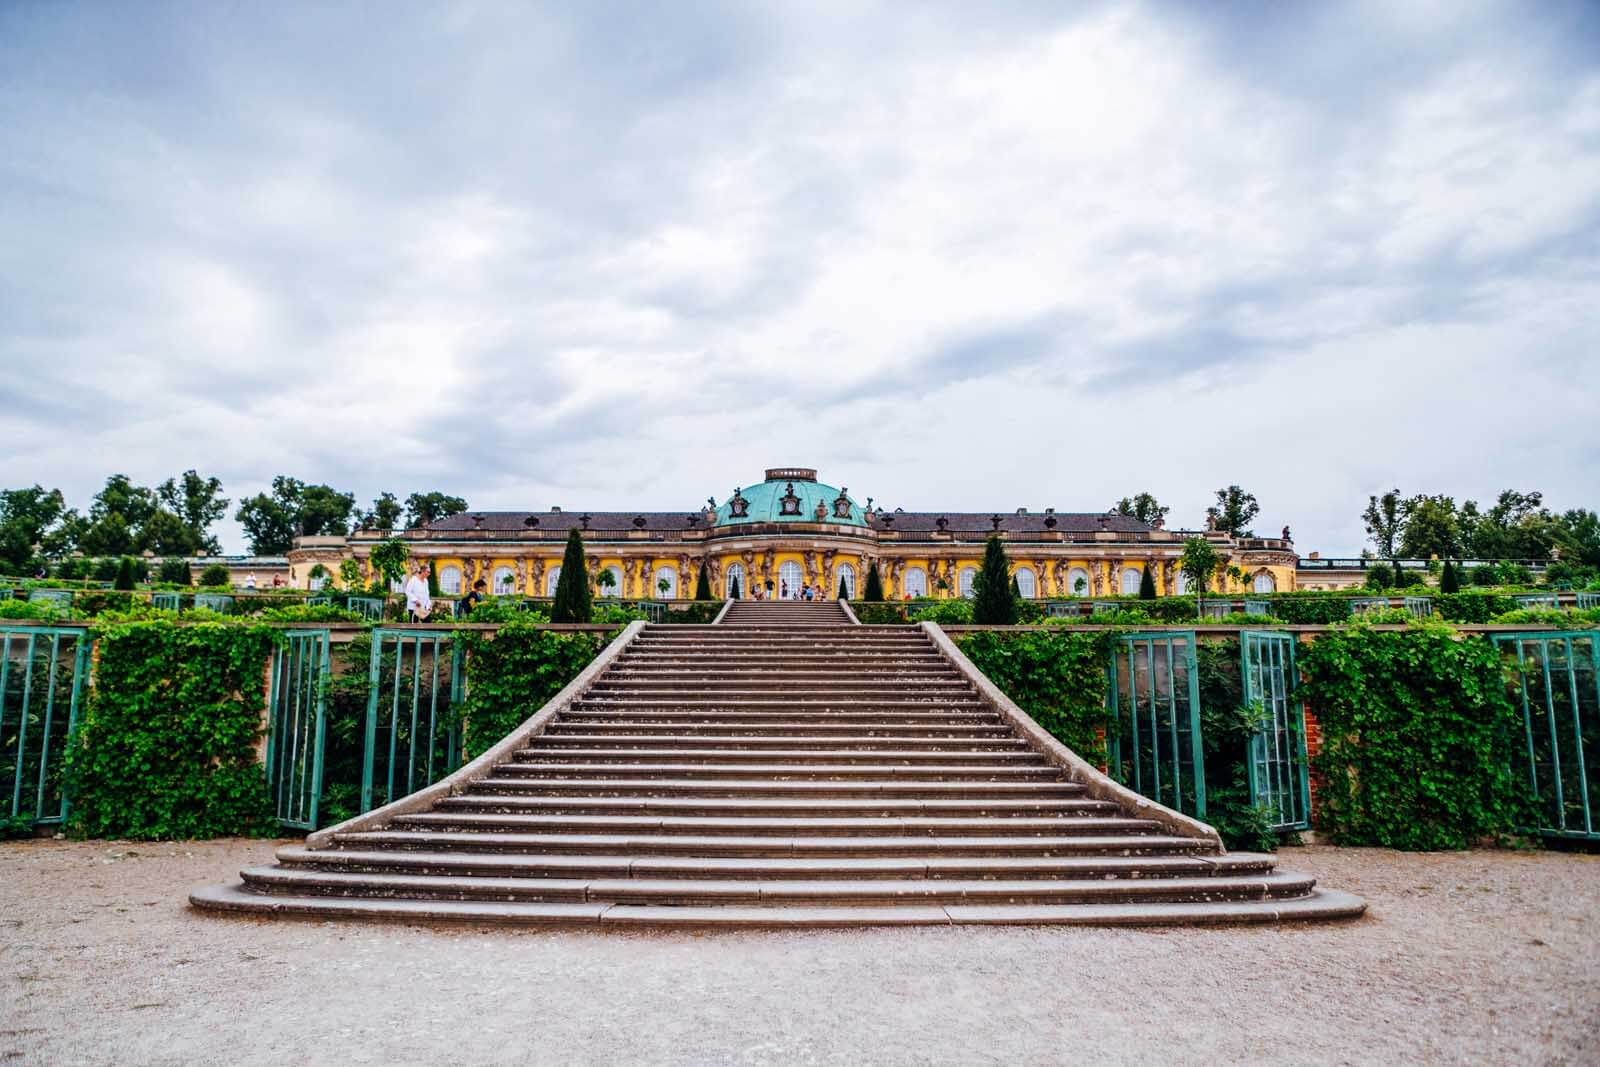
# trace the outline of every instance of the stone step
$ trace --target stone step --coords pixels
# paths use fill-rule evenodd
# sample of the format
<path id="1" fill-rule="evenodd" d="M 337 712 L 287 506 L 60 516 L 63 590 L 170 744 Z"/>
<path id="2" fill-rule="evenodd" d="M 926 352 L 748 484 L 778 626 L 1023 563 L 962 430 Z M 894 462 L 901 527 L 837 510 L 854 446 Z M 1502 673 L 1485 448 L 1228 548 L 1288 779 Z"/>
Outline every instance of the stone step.
<path id="1" fill-rule="evenodd" d="M 658 699 L 595 698 L 585 697 L 571 705 L 575 710 L 634 709 L 653 711 L 657 710 L 698 709 L 752 710 L 769 709 L 808 714 L 833 710 L 844 711 L 925 711 L 933 709 L 956 709 L 976 712 L 991 710 L 987 704 L 977 699 L 959 699 L 945 698 L 855 701 L 842 701 L 802 699 Z"/>
<path id="2" fill-rule="evenodd" d="M 1001 736 L 900 733 L 873 735 L 792 732 L 771 734 L 675 733 L 662 734 L 624 733 L 554 733 L 546 732 L 531 752 L 631 748 L 662 750 L 679 749 L 707 750 L 712 746 L 722 746 L 734 753 L 773 749 L 800 750 L 817 745 L 832 751 L 853 750 L 875 751 L 890 748 L 919 752 L 982 752 L 1015 750 L 1032 751 L 1026 741 L 1009 734 Z"/>
<path id="3" fill-rule="evenodd" d="M 701 835 L 654 833 L 531 833 L 410 829 L 391 829 L 337 834 L 339 846 L 363 849 L 406 849 L 536 853 L 791 857 L 857 857 L 910 855 L 975 856 L 1131 855 L 1184 853 L 1203 854 L 1215 851 L 1207 840 L 1154 834 L 1114 835 L 1087 834 L 947 836 L 853 836 Z"/>
<path id="4" fill-rule="evenodd" d="M 436 807 L 436 811 L 519 812 L 559 814 L 661 814 L 719 818 L 770 815 L 866 818 L 914 815 L 1006 818 L 1018 815 L 1115 816 L 1118 809 L 1111 802 L 1073 798 L 937 799 L 837 798 L 594 797 L 518 796 L 476 792 L 445 798 Z"/>
<path id="5" fill-rule="evenodd" d="M 983 817 L 905 815 L 850 817 L 750 815 L 725 817 L 655 814 L 598 815 L 438 810 L 394 817 L 391 825 L 397 828 L 481 832 L 664 835 L 705 835 L 807 837 L 834 836 L 843 838 L 900 837 L 1057 835 L 1108 836 L 1155 833 L 1160 825 L 1150 820 L 1118 816 L 1074 815 Z"/>
<path id="6" fill-rule="evenodd" d="M 713 671 L 652 668 L 618 668 L 607 672 L 597 681 L 596 685 L 612 685 L 640 681 L 655 684 L 741 683 L 767 685 L 785 684 L 803 686 L 819 682 L 830 682 L 841 678 L 840 672 L 832 668 L 819 668 L 808 671 L 791 670 L 775 671 L 753 668 Z M 941 672 L 919 671 L 892 672 L 854 671 L 842 676 L 854 681 L 913 686 L 935 685 L 942 686 L 970 686 L 954 669 Z"/>
<path id="7" fill-rule="evenodd" d="M 1365 912 L 1364 902 L 1348 894 L 1320 889 L 1298 899 L 1230 902 L 1069 904 L 1065 905 L 901 905 L 838 907 L 731 906 L 695 907 L 583 903 L 559 904 L 495 901 L 418 900 L 253 892 L 240 885 L 207 887 L 190 894 L 191 905 L 204 910 L 311 920 L 358 919 L 370 921 L 662 928 L 844 928 L 889 926 L 1018 924 L 1037 925 L 1134 925 L 1163 926 L 1267 923 L 1355 918 Z"/>
<path id="8" fill-rule="evenodd" d="M 836 711 L 809 714 L 802 720 L 796 720 L 791 713 L 779 710 L 741 711 L 714 710 L 668 711 L 586 709 L 562 712 L 560 718 L 548 728 L 565 725 L 614 725 L 620 727 L 633 723 L 661 724 L 668 727 L 693 725 L 712 726 L 721 723 L 732 725 L 773 725 L 802 722 L 809 728 L 820 729 L 832 726 L 852 726 L 870 729 L 875 726 L 893 727 L 954 726 L 993 727 L 1009 730 L 996 713 L 927 711 L 923 712 L 846 712 Z"/>
<path id="9" fill-rule="evenodd" d="M 593 721 L 577 717 L 564 719 L 548 725 L 542 737 L 599 736 L 634 736 L 667 732 L 668 736 L 699 736 L 776 737 L 797 735 L 855 737 L 965 737 L 1016 740 L 1010 729 L 996 721 L 975 725 L 954 721 L 926 723 L 894 723 L 872 722 L 836 723 L 814 720 L 772 719 L 750 723 L 720 721 L 696 722 L 672 718 Z"/>
<path id="10" fill-rule="evenodd" d="M 1114 879 L 974 880 L 946 879 L 784 880 L 607 878 L 474 878 L 449 875 L 308 870 L 299 868 L 257 867 L 242 871 L 243 882 L 249 891 L 423 900 L 471 900 L 636 903 L 682 906 L 729 904 L 839 906 L 919 903 L 948 904 L 1086 904 L 1106 902 L 1151 902 L 1246 901 L 1305 897 L 1312 891 L 1314 880 L 1305 876 L 1275 873 L 1246 877 L 1219 875 L 1142 880 Z"/>
<path id="11" fill-rule="evenodd" d="M 939 855 L 858 858 L 840 857 L 810 858 L 764 857 L 526 855 L 498 852 L 395 850 L 309 849 L 302 845 L 287 845 L 277 849 L 276 858 L 282 864 L 311 869 L 501 877 L 607 878 L 793 880 L 804 879 L 1045 879 L 1151 879 L 1167 877 L 1249 876 L 1273 871 L 1276 859 L 1269 855 L 1245 853 L 1189 854 L 958 857 Z"/>
<path id="12" fill-rule="evenodd" d="M 972 696 L 976 692 L 973 687 L 957 680 L 935 680 L 913 683 L 887 679 L 833 678 L 802 681 L 775 681 L 769 684 L 757 678 L 720 680 L 714 679 L 665 681 L 646 678 L 619 677 L 598 681 L 587 690 L 591 694 L 628 694 L 635 698 L 696 696 L 701 695 L 722 699 L 747 697 L 753 699 L 770 698 L 780 693 L 810 694 L 816 697 L 852 697 L 864 699 L 902 697 L 909 692 L 941 696 Z"/>
<path id="13" fill-rule="evenodd" d="M 1085 788 L 1080 784 L 1056 780 L 986 781 L 962 780 L 942 781 L 852 779 L 835 781 L 710 779 L 678 777 L 619 778 L 546 778 L 503 776 L 497 774 L 477 780 L 471 786 L 474 794 L 600 797 L 604 796 L 687 797 L 798 797 L 920 799 L 955 797 L 976 800 L 1004 798 L 1064 798 L 1084 796 Z"/>
<path id="14" fill-rule="evenodd" d="M 1033 750 L 1007 751 L 959 750 L 925 751 L 902 748 L 855 749 L 851 748 L 684 748 L 666 747 L 644 748 L 583 748 L 567 749 L 542 746 L 536 749 L 521 749 L 514 754 L 517 761 L 623 763 L 645 768 L 665 764 L 736 764 L 759 760 L 797 764 L 855 763 L 937 767 L 955 764 L 990 769 L 1006 765 L 1044 766 L 1042 759 Z"/>
<path id="15" fill-rule="evenodd" d="M 636 761 L 589 762 L 516 759 L 495 767 L 496 775 L 514 777 L 573 777 L 602 778 L 608 775 L 635 780 L 643 775 L 689 778 L 700 780 L 749 778 L 771 781 L 830 781 L 850 779 L 934 780 L 958 783 L 985 783 L 995 781 L 1063 781 L 1061 769 L 1045 764 L 968 762 L 963 764 L 861 763 L 804 764 L 780 761 L 729 763 L 652 762 L 647 765 Z M 761 753 L 764 758 L 774 754 Z"/>

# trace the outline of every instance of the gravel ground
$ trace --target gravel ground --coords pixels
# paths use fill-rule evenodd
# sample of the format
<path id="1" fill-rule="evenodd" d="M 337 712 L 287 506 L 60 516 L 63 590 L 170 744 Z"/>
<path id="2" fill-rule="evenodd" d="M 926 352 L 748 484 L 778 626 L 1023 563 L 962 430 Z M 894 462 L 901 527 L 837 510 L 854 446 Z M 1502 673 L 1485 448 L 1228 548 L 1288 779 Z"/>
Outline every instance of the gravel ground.
<path id="1" fill-rule="evenodd" d="M 273 843 L 256 841 L 155 844 L 40 842 L 0 844 L 0 1059 L 34 1063 L 837 1063 L 1187 1063 L 1600 1062 L 1600 856 L 1493 852 L 1433 855 L 1319 848 L 1285 849 L 1282 865 L 1367 897 L 1370 916 L 1352 923 L 1295 927 L 1149 930 L 984 928 L 670 934 L 371 926 L 210 918 L 188 911 L 184 897 L 193 885 L 231 879 L 240 866 L 270 861 Z"/>

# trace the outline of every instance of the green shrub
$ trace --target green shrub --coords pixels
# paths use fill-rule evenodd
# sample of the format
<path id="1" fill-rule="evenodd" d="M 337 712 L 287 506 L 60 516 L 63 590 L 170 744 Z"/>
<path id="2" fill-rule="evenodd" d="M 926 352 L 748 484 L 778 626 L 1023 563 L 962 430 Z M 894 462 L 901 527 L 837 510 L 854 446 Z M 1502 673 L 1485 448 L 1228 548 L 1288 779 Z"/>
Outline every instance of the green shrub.
<path id="1" fill-rule="evenodd" d="M 90 568 L 90 576 L 92 580 L 102 582 L 113 582 L 117 576 L 119 565 L 119 559 L 115 557 L 107 557 L 94 560 Z"/>
<path id="2" fill-rule="evenodd" d="M 117 590 L 130 591 L 135 588 L 137 581 L 137 573 L 134 559 L 129 556 L 123 556 L 119 560 L 115 577 L 113 583 L 113 588 Z"/>
<path id="3" fill-rule="evenodd" d="M 974 623 L 990 625 L 1011 625 L 1017 622 L 1017 598 L 1013 593 L 1009 577 L 1009 569 L 1001 539 L 997 536 L 991 536 L 987 539 L 984 559 L 974 581 L 973 616 Z"/>
<path id="4" fill-rule="evenodd" d="M 1395 583 L 1395 573 L 1389 567 L 1378 565 L 1367 568 L 1364 585 L 1368 590 L 1381 591 L 1387 590 L 1393 587 Z"/>
<path id="5" fill-rule="evenodd" d="M 19 620 L 30 620 L 42 622 L 57 622 L 71 617 L 72 613 L 69 609 L 50 601 L 29 602 L 12 599 L 0 600 L 0 619 Z"/>
<path id="6" fill-rule="evenodd" d="M 217 564 L 210 564 L 202 570 L 199 584 L 203 587 L 210 588 L 227 587 L 230 583 L 230 573 L 225 565 Z"/>
<path id="7" fill-rule="evenodd" d="M 1434 612 L 1441 620 L 1457 623 L 1481 624 L 1489 622 L 1495 617 L 1516 609 L 1516 603 L 1511 597 L 1487 592 L 1474 591 L 1434 596 Z"/>
<path id="8" fill-rule="evenodd" d="M 1323 777 L 1317 822 L 1337 843 L 1414 850 L 1465 848 L 1487 836 L 1510 833 L 1528 812 L 1525 785 L 1515 771 L 1521 722 L 1508 697 L 1502 660 L 1489 641 L 1463 637 L 1443 624 L 1430 623 L 1398 631 L 1381 631 L 1359 624 L 1328 633 L 1309 646 L 1301 660 L 1307 680 L 1306 691 L 1322 723 L 1323 751 L 1313 762 Z"/>
<path id="9" fill-rule="evenodd" d="M 1500 584 L 1499 573 L 1494 565 L 1485 564 L 1472 568 L 1471 575 L 1472 585 L 1480 587 L 1492 587 Z"/>
<path id="10" fill-rule="evenodd" d="M 592 661 L 607 641 L 592 633 L 559 633 L 519 620 L 506 624 L 495 633 L 473 632 L 465 637 L 468 646 L 467 675 L 468 696 L 461 707 L 463 753 L 470 760 L 503 738 L 563 689 Z"/>
<path id="11" fill-rule="evenodd" d="M 908 621 L 904 605 L 888 602 L 854 602 L 851 607 L 862 625 L 905 625 Z"/>
<path id="12" fill-rule="evenodd" d="M 1034 631 L 982 631 L 961 636 L 958 643 L 963 653 L 1002 691 L 1065 745 L 1090 762 L 1100 764 L 1105 760 L 1104 744 L 1097 734 L 1105 726 L 1106 675 L 1109 635 L 1102 631 L 1065 631 L 1054 629 Z"/>
<path id="13" fill-rule="evenodd" d="M 191 571 L 187 560 L 180 558 L 169 558 L 163 560 L 157 572 L 158 580 L 163 583 L 187 587 L 192 584 Z"/>
<path id="14" fill-rule="evenodd" d="M 1349 597 L 1340 595 L 1317 594 L 1304 596 L 1288 596 L 1273 598 L 1272 605 L 1278 621 L 1289 624 L 1331 624 L 1347 621 L 1351 615 Z"/>
<path id="15" fill-rule="evenodd" d="M 973 623 L 973 605 L 971 601 L 960 599 L 933 601 L 915 610 L 911 617 L 913 622 L 930 621 L 945 625 L 960 625 Z"/>
<path id="16" fill-rule="evenodd" d="M 300 603 L 263 607 L 258 614 L 263 621 L 285 623 L 369 623 L 365 616 L 334 605 L 308 605 Z"/>
<path id="17" fill-rule="evenodd" d="M 274 638 L 270 628 L 216 623 L 179 626 L 171 621 L 123 622 L 97 629 L 99 641 L 95 680 L 68 757 L 67 770 L 72 792 L 71 829 L 77 836 L 158 839 L 270 834 L 275 826 L 265 780 L 257 757 L 265 695 L 264 669 Z"/>
<path id="18" fill-rule="evenodd" d="M 1553 626 L 1570 629 L 1590 628 L 1600 623 L 1600 609 L 1553 609 L 1545 607 L 1517 609 L 1495 616 L 1492 621 L 1497 624 L 1527 624 Z"/>
<path id="19" fill-rule="evenodd" d="M 1269 852 L 1277 848 L 1278 836 L 1272 827 L 1272 809 L 1256 804 L 1249 785 L 1248 761 L 1250 740 L 1261 727 L 1261 713 L 1245 704 L 1240 669 L 1240 647 L 1237 638 L 1199 643 L 1197 654 L 1207 806 L 1206 821 L 1218 830 L 1227 848 Z"/>

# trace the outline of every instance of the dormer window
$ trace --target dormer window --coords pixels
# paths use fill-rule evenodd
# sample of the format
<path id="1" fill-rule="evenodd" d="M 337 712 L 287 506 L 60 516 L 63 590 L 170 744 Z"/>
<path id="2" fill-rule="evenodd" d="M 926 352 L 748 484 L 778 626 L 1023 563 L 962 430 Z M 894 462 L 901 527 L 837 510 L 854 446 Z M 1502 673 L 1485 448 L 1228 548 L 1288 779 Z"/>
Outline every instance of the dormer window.
<path id="1" fill-rule="evenodd" d="M 793 492 L 793 483 L 786 483 L 786 493 L 780 500 L 780 515 L 797 516 L 801 515 L 800 504 L 800 498 Z"/>
<path id="2" fill-rule="evenodd" d="M 848 490 L 847 489 L 841 489 L 840 494 L 833 502 L 833 513 L 835 517 L 849 519 L 851 512 L 851 502 L 847 495 Z"/>
<path id="3" fill-rule="evenodd" d="M 735 491 L 729 502 L 730 517 L 737 518 L 747 517 L 749 504 L 747 500 L 743 498 L 740 489 L 736 487 Z"/>

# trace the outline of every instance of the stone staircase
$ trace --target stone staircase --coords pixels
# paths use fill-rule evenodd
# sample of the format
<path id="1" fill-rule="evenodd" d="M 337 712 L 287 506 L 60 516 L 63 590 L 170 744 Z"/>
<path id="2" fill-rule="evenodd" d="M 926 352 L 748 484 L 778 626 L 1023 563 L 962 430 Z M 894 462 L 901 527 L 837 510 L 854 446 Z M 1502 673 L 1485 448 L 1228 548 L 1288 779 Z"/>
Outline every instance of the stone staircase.
<path id="1" fill-rule="evenodd" d="M 278 851 L 276 866 L 246 869 L 239 884 L 201 889 L 190 897 L 197 908 L 260 914 L 486 922 L 744 926 L 823 926 L 976 923 L 1208 923 L 1344 917 L 1361 913 L 1363 902 L 1275 868 L 1272 856 L 1224 852 L 1209 829 L 1129 795 L 1080 765 L 1070 768 L 1037 730 L 922 627 L 856 627 L 837 602 L 744 602 L 733 604 L 716 626 L 639 625 L 525 730 L 440 785 Z"/>

